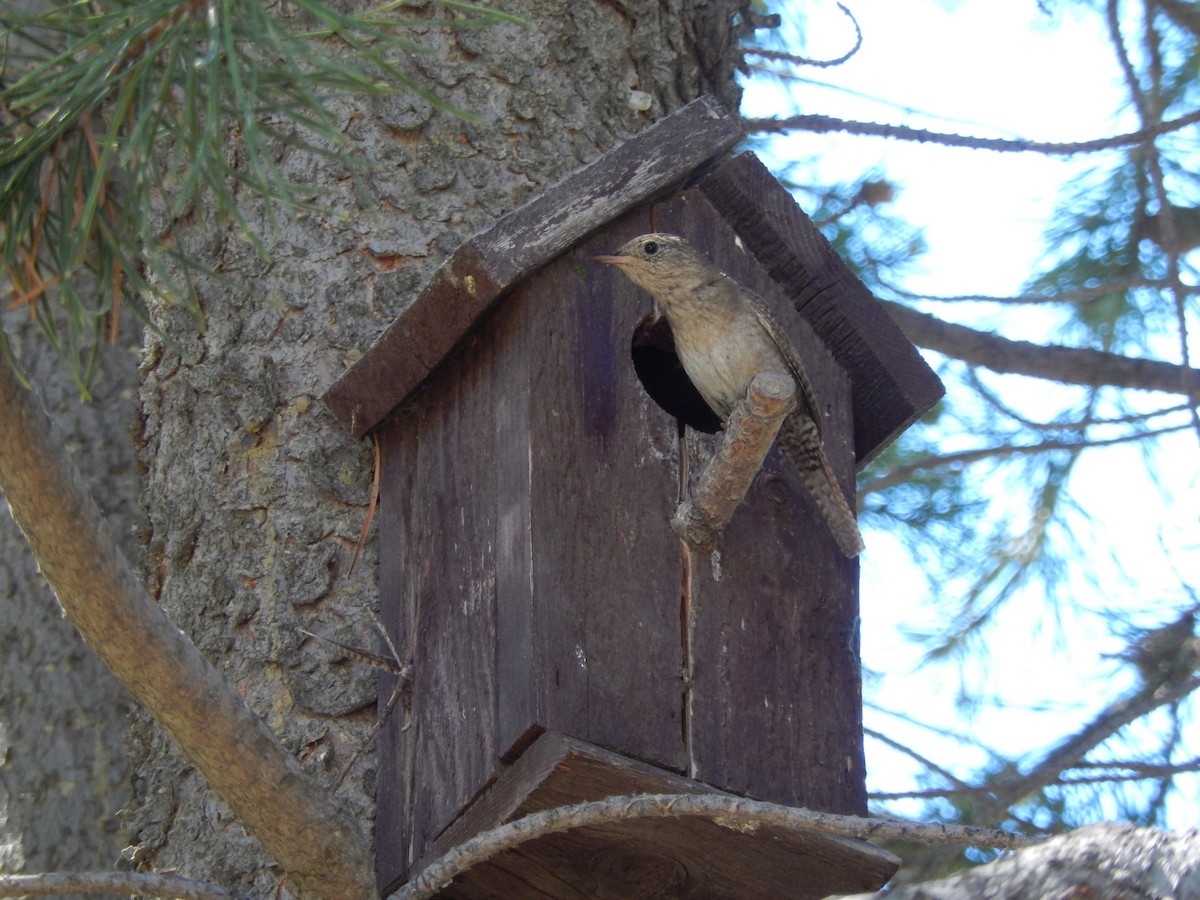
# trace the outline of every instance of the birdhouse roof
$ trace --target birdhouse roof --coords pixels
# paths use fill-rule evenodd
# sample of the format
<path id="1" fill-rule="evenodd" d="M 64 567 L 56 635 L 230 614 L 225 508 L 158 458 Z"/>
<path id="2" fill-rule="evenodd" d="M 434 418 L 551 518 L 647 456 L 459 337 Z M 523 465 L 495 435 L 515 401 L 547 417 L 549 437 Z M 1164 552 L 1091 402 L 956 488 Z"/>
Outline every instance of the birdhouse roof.
<path id="1" fill-rule="evenodd" d="M 739 120 L 710 97 L 701 97 L 644 130 L 465 242 L 440 268 L 415 300 L 388 326 L 375 343 L 325 394 L 325 401 L 348 432 L 361 437 L 384 422 L 510 290 L 574 244 L 631 210 L 690 185 L 702 193 L 786 294 L 849 375 L 853 392 L 856 458 L 861 466 L 936 402 L 943 393 L 941 383 L 864 284 L 848 268 L 788 193 L 753 155 L 747 152 L 714 166 L 743 137 Z"/>

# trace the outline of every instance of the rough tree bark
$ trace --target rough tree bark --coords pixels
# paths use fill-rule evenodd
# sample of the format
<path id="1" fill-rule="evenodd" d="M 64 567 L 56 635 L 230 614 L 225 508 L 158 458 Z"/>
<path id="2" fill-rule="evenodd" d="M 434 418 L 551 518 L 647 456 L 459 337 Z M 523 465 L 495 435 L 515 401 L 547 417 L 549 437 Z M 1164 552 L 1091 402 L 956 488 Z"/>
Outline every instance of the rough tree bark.
<path id="1" fill-rule="evenodd" d="M 309 183 L 336 215 L 314 215 L 270 229 L 262 208 L 247 199 L 245 217 L 261 223 L 272 257 L 268 264 L 228 225 L 200 206 L 168 224 L 176 245 L 237 282 L 204 285 L 205 329 L 179 307 L 155 308 L 154 319 L 173 344 L 151 335 L 141 370 L 139 453 L 148 521 L 147 576 L 152 594 L 311 771 L 331 784 L 375 720 L 375 675 L 300 633 L 302 628 L 362 646 L 375 642 L 367 610 L 376 604 L 375 548 L 369 543 L 354 572 L 347 571 L 370 489 L 370 446 L 346 437 L 316 398 L 416 293 L 440 261 L 469 235 L 663 114 L 706 91 L 736 106 L 731 23 L 741 0 L 561 4 L 550 0 L 514 0 L 500 6 L 537 24 L 456 31 L 429 29 L 413 36 L 436 52 L 412 62 L 443 96 L 487 120 L 476 126 L 442 113 L 410 95 L 338 102 L 337 109 L 355 151 L 378 164 L 368 181 L 382 201 L 382 212 L 368 212 L 336 163 L 281 148 L 279 165 L 294 177 Z M 129 817 L 140 863 L 269 895 L 275 886 L 269 865 L 255 845 L 156 729 L 143 721 L 136 729 L 134 796 Z M 345 780 L 339 795 L 364 822 L 373 816 L 373 757 L 366 755 Z M 634 87 L 654 98 L 649 112 L 638 112 L 627 102 Z"/>

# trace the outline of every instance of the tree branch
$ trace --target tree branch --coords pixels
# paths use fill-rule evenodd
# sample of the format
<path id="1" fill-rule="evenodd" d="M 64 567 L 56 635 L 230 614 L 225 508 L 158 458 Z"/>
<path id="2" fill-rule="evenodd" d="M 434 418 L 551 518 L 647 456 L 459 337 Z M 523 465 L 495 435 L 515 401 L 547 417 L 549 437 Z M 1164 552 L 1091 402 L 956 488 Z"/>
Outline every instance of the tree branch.
<path id="1" fill-rule="evenodd" d="M 692 549 L 705 552 L 711 549 L 716 538 L 745 496 L 772 445 L 785 418 L 795 406 L 794 384 L 790 378 L 776 373 L 762 373 L 753 378 L 745 395 L 735 407 L 715 454 L 708 463 L 690 497 L 680 504 L 671 520 L 671 527 Z"/>
<path id="2" fill-rule="evenodd" d="M 908 746 L 876 730 L 865 727 L 863 729 L 864 736 L 870 737 L 909 757 L 920 764 L 928 770 L 951 782 L 956 787 L 948 790 L 970 790 L 971 787 L 959 779 L 950 772 Z M 868 799 L 879 799 L 885 795 L 868 794 Z"/>
<path id="3" fill-rule="evenodd" d="M 1185 763 L 1156 765 L 1141 763 L 1093 763 L 1079 762 L 1067 771 L 1091 768 L 1124 769 L 1128 771 L 1105 774 L 1072 777 L 1066 776 L 1057 777 L 1046 785 L 1068 787 L 1095 784 L 1107 784 L 1154 779 L 1159 780 L 1181 774 L 1200 772 L 1200 759 L 1194 759 Z M 995 784 L 982 784 L 897 792 L 868 792 L 867 799 L 871 801 L 887 801 L 903 799 L 933 799 L 962 796 L 993 795 L 996 789 Z"/>
<path id="4" fill-rule="evenodd" d="M 1180 0 L 1156 0 L 1156 5 L 1166 13 L 1177 25 L 1190 31 L 1196 39 L 1200 39 L 1200 8 Z"/>
<path id="5" fill-rule="evenodd" d="M 942 303 L 987 303 L 1005 305 L 1063 304 L 1086 303 L 1117 291 L 1124 291 L 1137 288 L 1149 288 L 1164 289 L 1171 286 L 1167 281 L 1140 277 L 1129 277 L 1064 291 L 1046 292 L 1008 296 L 974 294 L 954 295 L 928 295 L 905 290 L 894 285 L 883 282 L 889 292 L 905 299 Z"/>
<path id="6" fill-rule="evenodd" d="M 1193 402 L 1200 400 L 1200 369 L 1149 359 L 1139 359 L 1102 351 L 1013 340 L 944 321 L 935 316 L 917 311 L 892 301 L 881 301 L 908 338 L 915 344 L 999 373 L 1020 374 L 1066 383 L 1097 387 L 1106 386 L 1157 391 L 1185 395 Z"/>
<path id="7" fill-rule="evenodd" d="M 1044 142 L 1015 139 L 985 138 L 930 131 L 906 126 L 847 120 L 821 115 L 801 115 L 785 118 L 751 118 L 743 120 L 746 133 L 776 132 L 802 130 L 820 133 L 842 131 L 856 134 L 1003 152 L 1035 152 L 1051 155 L 1069 155 L 1101 151 L 1140 144 L 1157 136 L 1179 130 L 1200 121 L 1200 109 L 1175 119 L 1161 122 L 1145 130 L 1121 135 L 1081 142 Z"/>
<path id="8" fill-rule="evenodd" d="M 978 821 L 995 821 L 1002 817 L 1009 806 L 1025 796 L 1055 782 L 1065 770 L 1075 767 L 1083 756 L 1127 725 L 1157 708 L 1180 700 L 1200 688 L 1200 675 L 1168 689 L 1143 690 L 1122 698 L 1107 708 L 1077 733 L 1069 737 L 1052 750 L 1025 775 L 1017 779 L 993 786 L 993 796 L 978 806 Z"/>
<path id="9" fill-rule="evenodd" d="M 439 857 L 391 897 L 391 900 L 424 900 L 435 895 L 460 873 L 506 850 L 551 833 L 637 818 L 695 816 L 711 819 L 724 826 L 740 830 L 769 826 L 871 840 L 895 840 L 963 846 L 978 846 L 1014 849 L 1039 843 L 1039 839 L 1003 831 L 965 826 L 915 823 L 901 820 L 838 815 L 715 794 L 655 794 L 614 797 L 536 812 L 481 833 Z"/>
<path id="10" fill-rule="evenodd" d="M 1063 450 L 1076 451 L 1138 441 L 1187 429 L 1191 425 L 1181 425 L 1148 431 L 1136 432 L 1105 439 L 1086 439 L 1072 440 L 1050 439 L 1029 445 L 1005 444 L 990 447 L 976 448 L 942 455 L 921 457 L 905 464 L 897 465 L 885 471 L 877 477 L 860 484 L 858 496 L 862 497 L 909 481 L 916 472 L 948 465 L 965 465 L 991 458 L 1001 458 L 1020 455 L 1030 455 Z"/>
<path id="11" fill-rule="evenodd" d="M 11 366 L 0 363 L 0 488 L 40 567 L 64 611 L 99 658 L 153 716 L 289 876 L 299 896 L 363 898 L 376 896 L 371 858 L 359 824 L 340 807 L 330 793 L 309 777 L 258 717 L 149 596 L 105 527 L 104 521 L 58 435 L 34 393 L 21 387 Z"/>

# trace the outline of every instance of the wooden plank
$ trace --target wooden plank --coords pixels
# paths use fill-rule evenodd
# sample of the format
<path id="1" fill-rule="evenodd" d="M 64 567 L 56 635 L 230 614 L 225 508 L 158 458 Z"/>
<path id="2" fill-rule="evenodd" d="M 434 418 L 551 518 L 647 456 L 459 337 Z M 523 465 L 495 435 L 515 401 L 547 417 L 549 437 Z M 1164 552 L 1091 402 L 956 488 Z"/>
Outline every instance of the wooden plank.
<path id="1" fill-rule="evenodd" d="M 840 365 L 849 373 L 853 387 L 855 444 L 858 467 L 864 466 L 901 432 L 933 406 L 945 391 L 940 381 L 867 288 L 845 264 L 788 193 L 753 154 L 744 153 L 725 163 L 697 186 L 732 227 L 742 242 L 780 285 L 805 320 L 815 329 Z"/>
<path id="2" fill-rule="evenodd" d="M 865 813 L 859 660 L 855 627 L 858 614 L 857 561 L 843 558 L 797 473 L 776 447 L 717 543 L 718 559 L 692 555 L 688 614 L 690 775 L 731 791 L 787 804 L 843 813 Z M 822 423 L 826 453 L 853 503 L 854 461 L 849 381 L 814 329 L 792 309 L 782 291 L 698 188 L 654 208 L 658 229 L 684 235 L 731 276 L 768 301 L 798 348 L 824 416 Z M 691 465 L 697 473 L 705 461 L 702 457 Z"/>
<path id="3" fill-rule="evenodd" d="M 531 411 L 533 404 L 530 369 L 543 345 L 531 339 L 526 306 L 518 297 L 502 306 L 481 332 L 482 339 L 498 342 L 490 375 L 495 381 L 495 427 L 497 435 L 494 468 L 497 496 L 497 643 L 495 650 L 498 679 L 496 738 L 498 752 L 505 756 L 536 736 L 545 718 L 543 697 L 539 694 L 532 635 L 536 627 L 533 582 L 534 535 L 532 529 L 532 510 L 535 474 L 531 462 Z M 539 477 L 554 478 L 552 474 L 537 473 Z"/>
<path id="4" fill-rule="evenodd" d="M 489 279 L 483 262 L 469 243 L 463 245 L 437 272 L 413 304 L 390 324 L 366 355 L 359 359 L 325 394 L 324 400 L 347 431 L 360 438 L 374 427 L 433 370 L 443 361 L 449 349 L 461 340 L 469 328 L 505 287 Z M 411 386 L 401 394 L 397 385 Z"/>
<path id="5" fill-rule="evenodd" d="M 414 668 L 412 723 L 403 733 L 404 716 L 396 714 L 386 724 L 387 768 L 381 771 L 379 824 L 390 843 L 380 849 L 378 866 L 383 884 L 402 876 L 413 859 L 494 774 L 499 751 L 496 745 L 496 482 L 495 383 L 491 376 L 492 354 L 486 342 L 478 342 L 461 355 L 451 376 L 430 384 L 421 401 L 383 433 L 385 474 L 381 502 L 381 605 L 399 650 L 412 655 Z"/>
<path id="6" fill-rule="evenodd" d="M 406 536 L 412 533 L 411 514 L 414 507 L 400 499 L 413 493 L 417 456 L 414 430 L 392 427 L 380 433 L 382 460 L 381 472 L 383 497 L 377 515 L 379 542 L 380 616 L 384 627 L 395 642 L 400 655 L 411 658 L 415 644 L 414 620 L 416 605 L 408 594 L 407 566 L 408 562 Z M 414 772 L 411 733 L 402 731 L 407 711 L 397 708 L 390 717 L 379 734 L 376 833 L 376 876 L 379 885 L 391 883 L 406 874 L 411 860 L 406 857 L 407 840 L 411 832 L 411 800 Z M 380 715 L 396 684 L 395 676 L 381 672 L 378 684 L 378 701 Z"/>
<path id="7" fill-rule="evenodd" d="M 586 240 L 529 279 L 508 302 L 521 305 L 532 351 L 537 357 L 529 387 L 531 399 L 529 468 L 535 473 L 532 506 L 534 627 L 532 669 L 541 680 L 534 690 L 546 705 L 542 725 L 671 767 L 683 767 L 681 646 L 679 636 L 680 549 L 668 525 L 676 479 L 675 428 L 642 391 L 630 360 L 631 335 L 648 305 L 646 298 L 613 289 L 621 275 L 589 258 L 607 249 L 611 241 L 645 228 L 644 210 L 606 227 L 603 237 Z M 516 722 L 503 739 L 516 736 Z"/>
<path id="8" fill-rule="evenodd" d="M 730 149 L 742 137 L 738 117 L 705 95 L 642 131 L 468 241 L 446 262 L 416 301 L 385 330 L 372 348 L 326 391 L 324 400 L 351 435 L 362 436 L 378 424 L 436 367 L 504 292 L 588 234 L 637 205 L 683 181 L 709 161 Z"/>
<path id="9" fill-rule="evenodd" d="M 832 893 L 877 890 L 895 873 L 899 860 L 866 842 L 768 826 L 749 833 L 723 828 L 709 820 L 693 819 L 647 819 L 579 829 L 533 841 L 465 872 L 438 896 L 447 898 L 677 896 L 721 898 L 822 898 Z M 716 793 L 710 787 L 581 741 L 551 733 L 543 736 L 440 836 L 423 864 L 481 831 L 535 811 L 609 796 L 642 793 Z"/>

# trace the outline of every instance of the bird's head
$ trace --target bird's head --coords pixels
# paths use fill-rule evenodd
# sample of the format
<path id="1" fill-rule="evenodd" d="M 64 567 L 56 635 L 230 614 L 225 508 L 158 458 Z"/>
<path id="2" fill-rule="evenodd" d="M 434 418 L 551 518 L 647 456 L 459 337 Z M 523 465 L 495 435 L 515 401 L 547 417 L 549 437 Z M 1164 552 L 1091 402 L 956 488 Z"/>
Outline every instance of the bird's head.
<path id="1" fill-rule="evenodd" d="M 594 256 L 595 261 L 618 266 L 628 278 L 657 298 L 663 299 L 678 292 L 687 292 L 720 274 L 704 256 L 681 237 L 669 234 L 651 233 L 634 238 L 619 249 L 616 254 Z"/>

